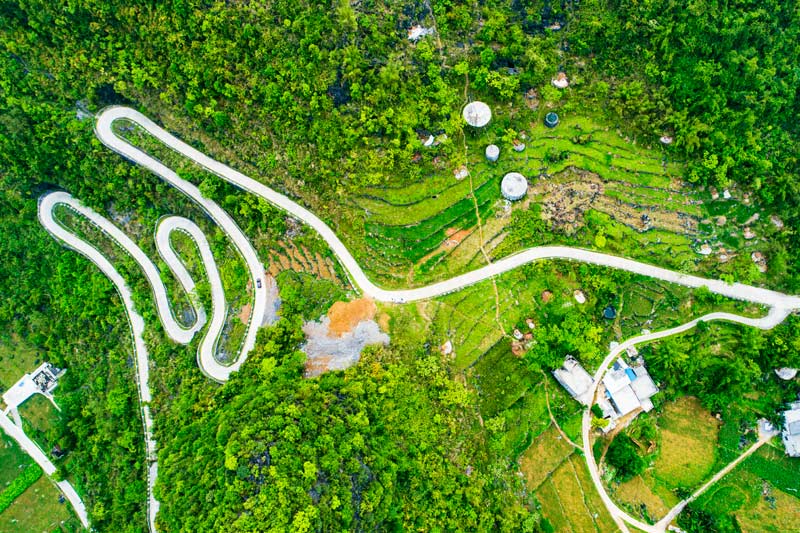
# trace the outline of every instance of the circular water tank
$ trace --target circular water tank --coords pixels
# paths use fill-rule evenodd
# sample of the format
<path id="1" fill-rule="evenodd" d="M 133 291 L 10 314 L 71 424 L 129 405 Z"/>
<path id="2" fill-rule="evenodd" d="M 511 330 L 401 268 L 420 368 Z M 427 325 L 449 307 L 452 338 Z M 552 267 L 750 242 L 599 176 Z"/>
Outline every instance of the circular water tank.
<path id="1" fill-rule="evenodd" d="M 499 159 L 500 150 L 497 145 L 492 144 L 487 146 L 485 150 L 485 155 L 488 161 L 495 162 Z"/>
<path id="2" fill-rule="evenodd" d="M 553 112 L 549 112 L 545 117 L 545 125 L 550 128 L 552 128 L 556 126 L 559 122 L 559 118 L 557 114 Z"/>
<path id="3" fill-rule="evenodd" d="M 492 116 L 491 110 L 487 104 L 479 101 L 474 101 L 465 106 L 462 113 L 464 119 L 470 126 L 477 127 L 483 127 L 488 124 Z"/>
<path id="4" fill-rule="evenodd" d="M 527 194 L 528 183 L 525 177 L 521 174 L 517 172 L 510 172 L 504 176 L 501 185 L 501 191 L 503 196 L 510 201 L 514 201 L 522 199 Z"/>

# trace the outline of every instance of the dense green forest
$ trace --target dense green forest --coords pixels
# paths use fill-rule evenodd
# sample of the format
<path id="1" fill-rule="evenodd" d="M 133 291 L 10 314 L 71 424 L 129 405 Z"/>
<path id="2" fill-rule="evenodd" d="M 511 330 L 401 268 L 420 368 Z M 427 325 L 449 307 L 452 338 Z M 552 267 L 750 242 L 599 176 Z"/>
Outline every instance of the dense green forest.
<path id="1" fill-rule="evenodd" d="M 0 1 L 0 336 L 25 342 L 54 363 L 69 369 L 57 392 L 64 420 L 51 437 L 69 453 L 59 466 L 83 494 L 98 531 L 137 532 L 146 531 L 143 439 L 124 311 L 112 286 L 89 262 L 58 245 L 36 221 L 36 198 L 44 191 L 60 187 L 102 212 L 112 207 L 151 220 L 179 205 L 167 186 L 109 152 L 94 139 L 91 122 L 77 117 L 111 104 L 130 104 L 179 132 L 180 136 L 307 205 L 343 234 L 362 229 L 363 221 L 341 208 L 341 199 L 367 185 L 396 186 L 417 182 L 424 170 L 412 160 L 420 146 L 418 130 L 446 130 L 454 140 L 463 134 L 459 111 L 466 98 L 482 98 L 498 106 L 522 101 L 527 90 L 551 91 L 550 78 L 563 67 L 574 81 L 560 106 L 603 113 L 605 120 L 655 144 L 661 134 L 675 135 L 667 156 L 688 159 L 689 181 L 721 188 L 736 182 L 781 216 L 789 230 L 776 238 L 788 253 L 786 288 L 800 293 L 798 258 L 800 115 L 800 13 L 794 2 L 697 0 L 690 3 L 616 0 L 361 1 L 324 3 L 301 0 L 242 2 L 176 0 L 160 3 Z M 394 327 L 419 331 L 368 354 L 357 368 L 303 380 L 298 330 L 306 292 L 291 288 L 285 320 L 263 335 L 247 366 L 223 387 L 208 383 L 196 369 L 193 347 L 176 347 L 165 339 L 152 312 L 146 311 L 155 376 L 157 437 L 160 444 L 159 520 L 165 531 L 471 530 L 534 531 L 540 527 L 537 506 L 506 462 L 489 451 L 472 394 L 428 348 L 425 328 L 412 320 Z M 738 396 L 775 364 L 797 364 L 797 320 L 769 334 L 747 334 L 752 360 L 716 357 L 679 375 L 669 365 L 679 351 L 686 366 L 695 361 L 679 342 L 653 351 L 655 371 L 677 389 L 693 394 L 712 387 L 705 403 L 717 407 Z M 602 347 L 575 342 L 594 329 L 575 316 L 539 328 L 542 346 L 530 356 L 532 368 L 554 366 L 565 346 L 595 361 Z M 225 185 L 216 189 L 242 227 L 274 237 L 286 230 L 272 210 L 249 206 Z M 406 30 L 415 24 L 435 25 L 438 35 L 410 44 Z M 130 269 L 140 311 L 152 310 L 148 287 Z M 459 141 L 441 146 L 441 155 L 456 160 L 464 152 Z"/>

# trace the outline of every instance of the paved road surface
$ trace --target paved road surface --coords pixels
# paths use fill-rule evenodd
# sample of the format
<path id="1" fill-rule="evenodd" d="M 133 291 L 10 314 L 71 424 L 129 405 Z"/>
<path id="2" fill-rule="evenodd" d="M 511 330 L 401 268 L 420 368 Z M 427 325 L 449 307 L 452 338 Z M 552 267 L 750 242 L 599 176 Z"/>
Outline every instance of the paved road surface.
<path id="1" fill-rule="evenodd" d="M 248 239 L 224 210 L 201 194 L 198 188 L 180 177 L 172 170 L 115 134 L 111 127 L 115 120 L 126 119 L 137 124 L 165 145 L 238 187 L 262 198 L 297 218 L 317 231 L 340 260 L 351 280 L 364 294 L 380 301 L 401 303 L 431 298 L 452 292 L 512 270 L 524 264 L 543 259 L 567 259 L 615 268 L 694 288 L 705 286 L 713 293 L 770 307 L 772 311 L 764 319 L 751 319 L 725 313 L 715 313 L 705 316 L 701 320 L 726 320 L 763 328 L 772 327 L 784 319 L 791 310 L 800 308 L 800 297 L 742 284 L 729 284 L 680 273 L 632 260 L 582 249 L 554 246 L 532 248 L 460 276 L 424 287 L 402 290 L 385 290 L 372 283 L 342 242 L 328 225 L 308 210 L 285 196 L 200 152 L 167 132 L 141 113 L 127 107 L 108 107 L 98 115 L 95 127 L 97 138 L 112 150 L 153 172 L 198 203 L 229 237 L 245 259 L 255 288 L 253 315 L 255 323 L 248 329 L 240 356 L 232 366 L 215 365 L 215 360 L 200 355 L 199 363 L 208 376 L 224 382 L 244 361 L 255 343 L 255 338 L 267 305 L 266 283 L 260 289 L 255 281 L 263 278 L 264 269 Z M 133 309 L 128 290 L 118 273 L 97 250 L 81 241 L 50 220 L 50 226 L 40 208 L 40 219 L 59 238 L 94 261 L 114 282 L 123 297 L 131 322 L 136 346 L 140 392 L 144 405 L 151 400 L 147 384 L 147 353 L 142 340 L 143 320 Z M 589 410 L 584 413 L 584 450 L 593 480 L 611 514 L 624 531 L 625 521 L 652 533 L 662 530 L 642 523 L 625 514 L 610 499 L 602 486 L 588 441 Z M 653 340 L 686 331 L 696 325 L 697 320 L 672 329 L 629 340 L 610 353 L 596 375 L 596 382 L 616 355 L 632 344 Z M 168 251 L 165 259 L 186 288 L 189 274 L 181 272 L 177 258 L 167 261 Z M 173 319 L 167 302 L 163 308 L 157 303 L 162 321 Z M 193 328 L 186 329 L 175 323 L 174 334 L 187 336 Z M 146 429 L 150 454 L 151 433 Z M 151 282 L 156 293 L 159 284 Z M 198 247 L 204 248 L 197 237 Z M 151 518 L 155 514 L 151 505 Z"/>
<path id="2" fill-rule="evenodd" d="M 144 339 L 144 319 L 135 309 L 130 290 L 123 278 L 108 260 L 95 248 L 61 226 L 53 217 L 53 208 L 60 203 L 79 210 L 86 209 L 70 195 L 62 192 L 54 192 L 40 198 L 38 215 L 41 223 L 50 233 L 70 247 L 90 259 L 114 284 L 121 298 L 127 313 L 132 335 L 136 366 L 136 379 L 140 400 L 148 464 L 148 515 L 151 532 L 156 533 L 154 521 L 159 505 L 153 493 L 157 468 L 152 468 L 155 463 L 156 453 L 156 444 L 152 434 L 152 419 L 150 415 L 149 406 L 152 396 L 149 387 L 149 360 L 147 348 Z M 90 218 L 93 212 L 87 210 Z"/>
<path id="3" fill-rule="evenodd" d="M 346 247 L 329 226 L 307 209 L 263 184 L 205 155 L 172 135 L 141 113 L 128 107 L 113 106 L 104 109 L 98 116 L 96 124 L 96 135 L 105 145 L 134 162 L 145 167 L 189 196 L 209 211 L 211 215 L 240 247 L 239 240 L 248 241 L 226 213 L 216 213 L 217 205 L 202 196 L 198 189 L 161 163 L 116 135 L 111 126 L 115 120 L 126 119 L 137 124 L 165 145 L 234 185 L 266 200 L 297 218 L 317 231 L 340 260 L 355 285 L 373 299 L 390 302 L 408 302 L 431 298 L 455 291 L 539 259 L 568 259 L 616 268 L 694 288 L 707 286 L 712 292 L 736 299 L 785 308 L 800 308 L 800 297 L 787 295 L 774 291 L 741 284 L 728 284 L 719 280 L 712 280 L 680 273 L 632 260 L 588 250 L 559 246 L 536 247 L 524 251 L 463 275 L 425 287 L 395 291 L 383 289 L 372 283 Z M 240 249 L 249 245 L 242 242 Z"/>

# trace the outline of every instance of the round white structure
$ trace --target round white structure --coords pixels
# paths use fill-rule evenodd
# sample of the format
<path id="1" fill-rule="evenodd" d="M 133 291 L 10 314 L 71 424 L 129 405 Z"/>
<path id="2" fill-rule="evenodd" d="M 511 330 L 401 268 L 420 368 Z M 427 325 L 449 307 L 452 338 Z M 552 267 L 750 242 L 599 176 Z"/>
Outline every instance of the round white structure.
<path id="1" fill-rule="evenodd" d="M 798 369 L 794 368 L 785 367 L 783 368 L 775 369 L 775 372 L 778 377 L 786 381 L 794 379 L 798 373 Z"/>
<path id="2" fill-rule="evenodd" d="M 521 174 L 517 172 L 511 172 L 505 175 L 501 183 L 501 191 L 503 196 L 510 201 L 514 201 L 522 199 L 527 194 L 528 183 L 525 177 Z"/>
<path id="3" fill-rule="evenodd" d="M 492 144 L 486 147 L 485 152 L 486 159 L 492 162 L 496 162 L 499 158 L 500 150 L 497 145 Z"/>
<path id="4" fill-rule="evenodd" d="M 470 126 L 477 127 L 483 127 L 487 125 L 491 119 L 492 115 L 491 110 L 487 104 L 479 101 L 474 101 L 465 106 L 462 113 L 464 119 Z"/>

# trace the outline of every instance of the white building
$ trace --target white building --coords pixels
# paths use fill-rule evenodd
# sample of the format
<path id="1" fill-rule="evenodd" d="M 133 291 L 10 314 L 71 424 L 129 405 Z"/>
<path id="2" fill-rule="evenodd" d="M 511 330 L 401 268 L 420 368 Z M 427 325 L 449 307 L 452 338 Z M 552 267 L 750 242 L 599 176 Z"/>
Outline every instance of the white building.
<path id="1" fill-rule="evenodd" d="M 791 457 L 800 457 L 800 400 L 791 404 L 789 410 L 783 412 L 784 420 L 784 428 L 782 432 L 782 440 L 784 444 L 787 455 Z"/>
<path id="2" fill-rule="evenodd" d="M 505 175 L 501 183 L 501 193 L 508 201 L 515 201 L 524 198 L 527 193 L 528 183 L 525 177 L 521 174 L 517 172 L 511 172 Z"/>
<path id="3" fill-rule="evenodd" d="M 644 366 L 640 365 L 632 368 L 620 358 L 614 364 L 611 370 L 607 372 L 602 381 L 605 388 L 605 396 L 610 402 L 614 409 L 616 416 L 624 416 L 638 409 L 648 412 L 653 408 L 651 397 L 657 393 L 658 389 Z"/>
<path id="4" fill-rule="evenodd" d="M 591 394 L 591 390 L 594 380 L 585 369 L 581 366 L 579 362 L 570 355 L 566 357 L 563 366 L 551 372 L 555 378 L 567 391 L 571 396 L 585 406 L 589 406 L 592 401 Z"/>
<path id="5" fill-rule="evenodd" d="M 486 147 L 485 152 L 486 159 L 492 162 L 496 162 L 498 159 L 500 154 L 500 150 L 497 145 L 491 144 Z"/>
<path id="6" fill-rule="evenodd" d="M 57 368 L 46 362 L 42 364 L 30 374 L 26 374 L 4 393 L 2 397 L 6 405 L 5 414 L 15 410 L 30 397 L 36 394 L 41 394 L 50 400 L 57 409 L 51 392 L 57 387 L 58 378 L 66 371 Z"/>
<path id="7" fill-rule="evenodd" d="M 487 125 L 491 119 L 492 113 L 488 105 L 479 101 L 474 101 L 465 106 L 462 113 L 464 119 L 470 126 L 477 127 L 483 127 Z"/>

